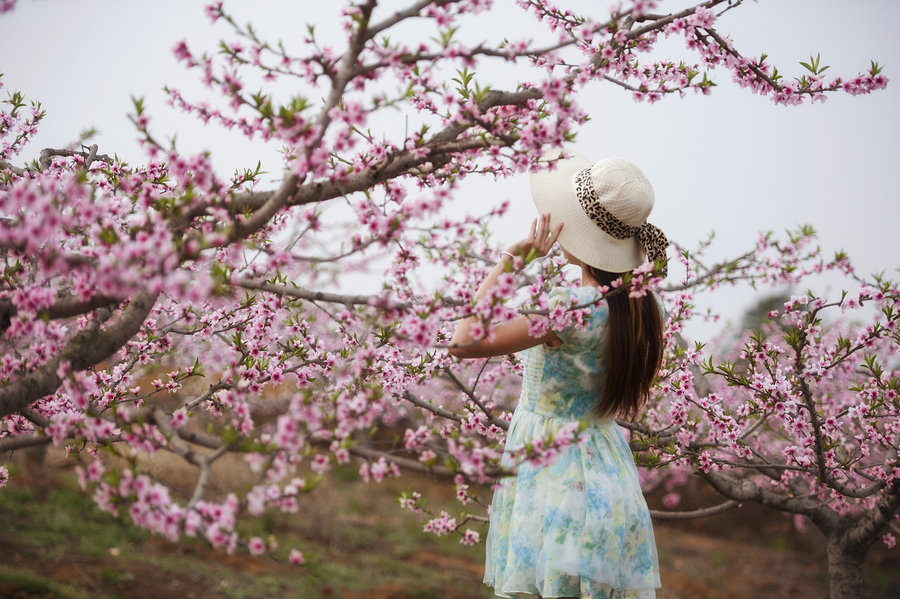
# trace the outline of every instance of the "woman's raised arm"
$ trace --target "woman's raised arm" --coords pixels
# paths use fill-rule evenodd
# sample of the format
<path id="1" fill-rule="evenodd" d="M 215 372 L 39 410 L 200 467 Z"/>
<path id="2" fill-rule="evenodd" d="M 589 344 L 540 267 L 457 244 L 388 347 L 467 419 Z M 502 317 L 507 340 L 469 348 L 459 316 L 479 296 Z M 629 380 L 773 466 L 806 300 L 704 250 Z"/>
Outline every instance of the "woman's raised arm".
<path id="1" fill-rule="evenodd" d="M 459 322 L 450 341 L 449 354 L 462 358 L 477 358 L 504 355 L 517 352 L 539 344 L 559 342 L 558 337 L 551 331 L 547 331 L 543 336 L 536 337 L 529 334 L 530 321 L 524 315 L 511 322 L 495 326 L 490 336 L 477 339 L 473 338 L 472 329 L 478 322 L 476 316 L 469 316 Z M 527 259 L 545 256 L 556 242 L 563 225 L 561 223 L 551 231 L 549 212 L 541 215 L 532 222 L 530 233 L 523 239 L 503 251 L 500 259 L 476 292 L 475 299 L 481 299 L 496 285 L 500 276 L 513 261 L 514 255 Z"/>

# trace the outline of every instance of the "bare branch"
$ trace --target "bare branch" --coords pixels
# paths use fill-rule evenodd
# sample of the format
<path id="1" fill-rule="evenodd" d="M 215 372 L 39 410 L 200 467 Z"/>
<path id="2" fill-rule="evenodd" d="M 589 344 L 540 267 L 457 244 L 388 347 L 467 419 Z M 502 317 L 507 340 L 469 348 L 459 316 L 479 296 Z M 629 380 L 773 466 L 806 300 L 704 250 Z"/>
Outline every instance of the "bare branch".
<path id="1" fill-rule="evenodd" d="M 234 386 L 232 385 L 221 381 L 215 384 L 210 384 L 208 390 L 204 393 L 185 405 L 185 409 L 189 411 L 211 398 L 214 394 L 220 390 L 232 388 Z"/>
<path id="2" fill-rule="evenodd" d="M 727 498 L 740 502 L 751 501 L 786 512 L 813 516 L 819 510 L 823 509 L 814 497 L 793 497 L 780 494 L 760 487 L 752 481 L 744 479 L 736 480 L 723 474 L 712 472 L 705 472 L 701 470 L 697 473 L 711 485 L 714 489 Z"/>
<path id="3" fill-rule="evenodd" d="M 236 240 L 242 239 L 254 233 L 264 227 L 279 210 L 284 207 L 288 199 L 295 190 L 300 179 L 296 174 L 290 174 L 284 178 L 278 190 L 269 197 L 263 205 L 245 220 L 236 223 L 232 238 Z"/>
<path id="4" fill-rule="evenodd" d="M 366 40 L 371 39 L 380 33 L 401 22 L 410 18 L 419 16 L 422 9 L 431 4 L 441 4 L 441 2 L 435 2 L 432 0 L 418 0 L 420 1 L 403 10 L 395 12 L 394 14 L 378 23 L 372 25 L 366 29 Z"/>
<path id="5" fill-rule="evenodd" d="M 331 90 L 319 114 L 317 125 L 319 130 L 315 145 L 322 140 L 331 121 L 330 111 L 339 104 L 347 87 L 354 76 L 356 64 L 366 42 L 369 38 L 369 21 L 377 0 L 365 0 L 364 4 L 358 6 L 359 13 L 358 25 L 351 38 L 338 70 L 331 78 Z"/>
<path id="6" fill-rule="evenodd" d="M 441 407 L 429 403 L 419 398 L 408 390 L 404 390 L 403 397 L 409 402 L 438 416 L 458 422 L 463 420 L 462 416 L 456 413 Z"/>
<path id="7" fill-rule="evenodd" d="M 630 30 L 627 36 L 629 40 L 638 39 L 646 34 L 660 29 L 680 18 L 688 17 L 696 12 L 697 8 L 711 8 L 730 0 L 708 0 L 708 1 L 672 14 L 665 16 L 652 15 L 654 16 L 647 15 L 647 17 L 654 19 L 649 24 Z M 641 19 L 642 21 L 647 19 Z"/>
<path id="8" fill-rule="evenodd" d="M 44 416 L 36 412 L 29 406 L 21 410 L 21 415 L 31 422 L 33 424 L 39 427 L 46 427 L 50 425 L 50 421 Z"/>
<path id="9" fill-rule="evenodd" d="M 674 512 L 657 510 L 650 510 L 651 517 L 660 520 L 683 520 L 701 518 L 714 515 L 728 511 L 737 507 L 741 504 L 737 501 L 729 500 L 718 505 L 706 508 L 688 511 L 678 511 Z"/>
<path id="10" fill-rule="evenodd" d="M 59 297 L 55 303 L 36 315 L 52 320 L 72 317 L 90 312 L 96 309 L 120 303 L 122 299 L 109 296 L 98 295 L 84 301 L 72 296 Z M 9 298 L 0 299 L 0 322 L 13 318 L 18 314 L 18 310 Z"/>
<path id="11" fill-rule="evenodd" d="M 443 369 L 447 376 L 484 414 L 488 419 L 490 423 L 504 430 L 508 430 L 509 423 L 498 417 L 489 410 L 477 397 L 472 390 L 462 383 L 456 375 L 448 368 Z"/>
<path id="12" fill-rule="evenodd" d="M 864 513 L 855 523 L 845 536 L 849 543 L 856 546 L 868 544 L 880 534 L 888 524 L 892 523 L 900 508 L 900 484 L 896 480 L 891 491 L 880 497 L 873 508 Z"/>
<path id="13" fill-rule="evenodd" d="M 23 176 L 30 171 L 26 168 L 22 168 L 14 166 L 10 163 L 5 161 L 0 161 L 0 171 L 4 170 L 9 171 L 18 176 Z"/>
<path id="14" fill-rule="evenodd" d="M 202 499 L 209 482 L 212 464 L 228 451 L 228 444 L 221 443 L 211 455 L 202 455 L 193 450 L 183 439 L 179 431 L 172 426 L 170 416 L 157 406 L 152 409 L 153 420 L 169 441 L 169 448 L 188 462 L 198 467 L 200 471 L 195 488 L 187 508 L 192 509 L 196 503 Z"/>
<path id="15" fill-rule="evenodd" d="M 49 437 L 35 434 L 35 435 L 8 437 L 0 438 L 0 452 L 13 451 L 30 447 L 35 447 L 48 444 L 53 440 Z"/>
<path id="16" fill-rule="evenodd" d="M 354 445 L 348 449 L 352 455 L 369 460 L 377 460 L 380 458 L 396 463 L 398 467 L 407 470 L 430 474 L 442 478 L 450 479 L 459 474 L 443 466 L 429 466 L 420 461 L 408 458 L 397 456 L 390 453 L 376 450 L 358 445 Z"/>
<path id="17" fill-rule="evenodd" d="M 46 171 L 50 166 L 53 157 L 71 157 L 78 156 L 84 158 L 84 168 L 88 169 L 93 161 L 99 160 L 111 164 L 115 161 L 106 154 L 97 154 L 97 144 L 90 146 L 87 152 L 74 150 L 46 148 L 41 151 L 40 156 L 39 163 L 41 171 Z"/>
<path id="18" fill-rule="evenodd" d="M 261 291 L 304 300 L 343 304 L 347 306 L 362 305 L 370 306 L 379 304 L 382 300 L 374 295 L 348 295 L 318 291 L 311 291 L 300 288 L 256 282 L 243 279 L 234 282 L 235 285 L 246 289 Z M 389 306 L 395 308 L 408 307 L 405 305 Z"/>

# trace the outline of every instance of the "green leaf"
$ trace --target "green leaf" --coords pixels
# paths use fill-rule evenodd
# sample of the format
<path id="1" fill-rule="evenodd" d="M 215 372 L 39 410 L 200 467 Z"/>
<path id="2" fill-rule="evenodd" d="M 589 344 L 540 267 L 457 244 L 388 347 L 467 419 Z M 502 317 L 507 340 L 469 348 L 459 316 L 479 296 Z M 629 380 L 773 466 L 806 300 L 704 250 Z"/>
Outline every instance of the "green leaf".
<path id="1" fill-rule="evenodd" d="M 105 227 L 99 234 L 100 241 L 107 245 L 112 245 L 119 242 L 119 238 L 115 230 L 110 227 Z"/>

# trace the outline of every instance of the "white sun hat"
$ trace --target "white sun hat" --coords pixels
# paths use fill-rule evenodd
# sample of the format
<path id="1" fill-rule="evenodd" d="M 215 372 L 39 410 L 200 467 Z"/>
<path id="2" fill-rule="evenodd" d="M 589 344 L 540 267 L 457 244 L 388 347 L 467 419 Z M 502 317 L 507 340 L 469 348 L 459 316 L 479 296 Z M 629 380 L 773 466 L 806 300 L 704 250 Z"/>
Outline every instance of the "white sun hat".
<path id="1" fill-rule="evenodd" d="M 618 273 L 632 270 L 643 264 L 648 257 L 660 266 L 664 276 L 665 270 L 667 239 L 659 229 L 646 221 L 654 205 L 654 193 L 650 182 L 640 169 L 629 161 L 616 157 L 608 158 L 592 163 L 583 157 L 569 152 L 565 159 L 561 150 L 555 150 L 545 157 L 546 163 L 555 165 L 555 169 L 532 172 L 530 179 L 532 197 L 539 213 L 551 213 L 551 229 L 561 222 L 565 224 L 557 240 L 565 250 L 585 263 L 609 272 Z"/>

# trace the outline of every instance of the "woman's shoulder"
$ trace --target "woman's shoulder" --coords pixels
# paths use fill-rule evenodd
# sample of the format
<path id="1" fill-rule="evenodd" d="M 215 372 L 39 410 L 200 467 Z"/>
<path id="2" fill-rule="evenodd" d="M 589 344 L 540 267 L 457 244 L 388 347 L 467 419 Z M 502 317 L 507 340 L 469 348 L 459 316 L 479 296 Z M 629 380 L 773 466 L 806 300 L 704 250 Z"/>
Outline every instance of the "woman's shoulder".
<path id="1" fill-rule="evenodd" d="M 593 302 L 602 301 L 602 297 L 598 288 L 593 286 L 572 287 L 564 286 L 558 286 L 550 289 L 548 296 L 551 306 L 558 304 L 589 304 Z"/>
<path id="2" fill-rule="evenodd" d="M 571 305 L 584 307 L 587 305 L 594 304 L 600 306 L 605 306 L 606 302 L 603 298 L 601 291 L 597 287 L 591 286 L 581 286 L 577 287 L 563 286 L 556 286 L 549 290 L 548 298 L 551 307 L 561 304 L 567 306 Z M 665 314 L 665 305 L 659 293 L 651 289 L 648 293 L 654 300 L 663 315 Z"/>
<path id="3" fill-rule="evenodd" d="M 584 313 L 595 313 L 605 314 L 608 309 L 607 303 L 599 289 L 594 286 L 568 287 L 559 286 L 551 289 L 548 296 L 548 302 L 551 309 L 561 306 L 565 308 L 573 309 L 588 310 Z"/>
<path id="4" fill-rule="evenodd" d="M 556 308 L 563 308 L 569 315 L 551 314 L 550 319 L 550 327 L 557 336 L 565 342 L 591 342 L 597 339 L 600 329 L 605 323 L 608 310 L 607 304 L 599 290 L 595 287 L 560 287 L 552 288 L 549 293 L 549 306 L 552 310 Z"/>

